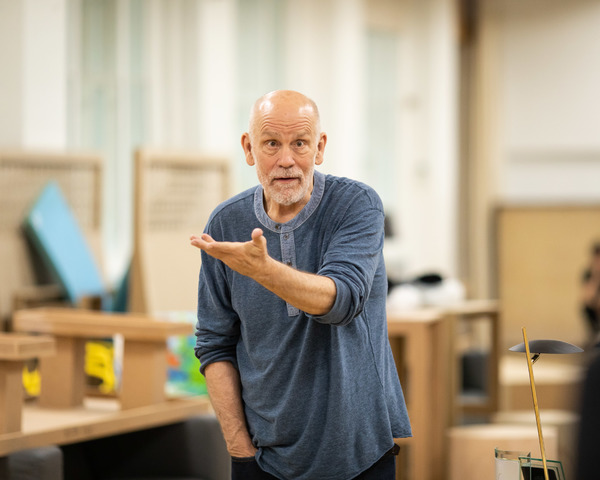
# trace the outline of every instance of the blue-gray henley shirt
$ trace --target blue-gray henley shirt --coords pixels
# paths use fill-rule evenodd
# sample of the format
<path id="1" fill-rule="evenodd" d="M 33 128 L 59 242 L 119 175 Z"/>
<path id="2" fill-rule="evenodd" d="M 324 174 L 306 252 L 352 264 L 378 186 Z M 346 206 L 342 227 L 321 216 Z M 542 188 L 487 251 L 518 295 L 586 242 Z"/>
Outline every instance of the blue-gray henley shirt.
<path id="1" fill-rule="evenodd" d="M 235 196 L 217 207 L 209 219 L 206 230 L 215 240 L 246 242 L 255 227 L 263 228 L 270 256 L 297 269 L 326 276 L 334 280 L 337 290 L 336 302 L 330 312 L 322 316 L 311 316 L 290 305 L 248 277 L 239 274 L 203 252 L 199 283 L 196 355 L 201 363 L 201 371 L 212 362 L 230 361 L 239 369 L 242 385 L 242 396 L 250 435 L 258 451 L 256 458 L 262 469 L 281 479 L 308 480 L 349 480 L 370 467 L 393 445 L 393 438 L 411 436 L 410 423 L 387 335 L 386 308 L 387 282 L 382 252 L 384 215 L 380 198 L 370 187 L 358 182 L 315 172 L 313 192 L 308 203 L 294 219 L 282 225 L 272 221 L 263 208 L 263 191 L 260 185 Z"/>

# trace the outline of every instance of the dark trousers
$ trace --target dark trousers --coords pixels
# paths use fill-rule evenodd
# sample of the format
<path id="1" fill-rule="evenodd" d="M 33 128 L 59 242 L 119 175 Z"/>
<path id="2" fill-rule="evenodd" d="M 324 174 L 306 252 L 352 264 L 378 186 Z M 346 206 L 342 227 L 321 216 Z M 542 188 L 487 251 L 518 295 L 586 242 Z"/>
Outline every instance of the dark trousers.
<path id="1" fill-rule="evenodd" d="M 368 469 L 350 480 L 395 480 L 395 457 L 398 453 L 398 447 L 396 446 L 387 452 L 373 465 Z M 248 459 L 232 459 L 232 480 L 279 480 L 275 476 L 263 471 L 252 457 Z"/>

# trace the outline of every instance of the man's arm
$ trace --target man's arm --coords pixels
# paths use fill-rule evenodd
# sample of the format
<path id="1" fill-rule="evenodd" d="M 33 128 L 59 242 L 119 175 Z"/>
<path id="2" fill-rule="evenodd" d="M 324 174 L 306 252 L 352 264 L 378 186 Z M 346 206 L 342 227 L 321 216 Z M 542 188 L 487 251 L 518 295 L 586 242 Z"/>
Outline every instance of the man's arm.
<path id="1" fill-rule="evenodd" d="M 257 450 L 252 443 L 247 428 L 241 395 L 241 386 L 239 372 L 229 361 L 208 364 L 204 372 L 211 402 L 220 424 L 230 455 L 237 457 L 247 457 L 254 456 Z"/>
<path id="2" fill-rule="evenodd" d="M 250 277 L 288 303 L 311 315 L 323 315 L 330 311 L 336 299 L 336 286 L 334 281 L 328 277 L 300 271 L 275 260 L 268 255 L 266 241 L 261 230 L 257 228 L 252 231 L 252 239 L 247 242 L 217 242 L 205 233 L 201 237 L 191 236 L 191 244 L 201 249 L 210 255 L 222 261 L 231 268 L 241 274 Z"/>

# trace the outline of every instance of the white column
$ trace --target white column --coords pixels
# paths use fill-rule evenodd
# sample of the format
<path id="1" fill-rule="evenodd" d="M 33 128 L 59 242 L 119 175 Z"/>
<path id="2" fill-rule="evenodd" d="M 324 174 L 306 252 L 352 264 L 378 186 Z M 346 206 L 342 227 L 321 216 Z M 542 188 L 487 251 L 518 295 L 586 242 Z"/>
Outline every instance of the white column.
<path id="1" fill-rule="evenodd" d="M 430 195 L 433 201 L 431 214 L 437 220 L 431 223 L 432 230 L 429 243 L 431 255 L 442 272 L 453 276 L 457 274 L 458 264 L 458 234 L 457 230 L 458 186 L 458 74 L 458 54 L 457 21 L 454 0 L 436 0 L 431 11 L 430 36 L 430 57 L 428 91 L 430 102 L 428 106 L 428 126 L 429 138 L 435 140 L 428 142 L 431 168 Z"/>
<path id="2" fill-rule="evenodd" d="M 180 148 L 191 145 L 186 144 L 190 116 L 185 114 L 189 106 L 189 99 L 186 99 L 186 79 L 195 64 L 185 65 L 185 53 L 188 49 L 185 40 L 191 22 L 196 19 L 189 17 L 189 13 L 194 11 L 194 5 L 180 0 L 171 0 L 167 2 L 160 0 L 149 0 L 147 4 L 148 11 L 146 40 L 148 46 L 146 71 L 148 88 L 149 118 L 149 131 L 148 146 L 155 146 L 161 148 Z"/>
<path id="3" fill-rule="evenodd" d="M 402 160 L 398 195 L 400 208 L 399 229 L 405 249 L 408 253 L 407 264 L 408 274 L 416 274 L 428 270 L 434 270 L 453 277 L 457 274 L 457 214 L 458 122 L 457 89 L 458 61 L 455 5 L 451 0 L 410 0 L 406 5 L 407 20 L 404 24 L 401 52 L 402 75 L 401 152 Z"/>
<path id="4" fill-rule="evenodd" d="M 237 140 L 242 134 L 234 129 L 237 125 L 235 88 L 236 70 L 235 66 L 237 37 L 236 30 L 236 2 L 232 0 L 222 0 L 218 2 L 212 1 L 201 1 L 198 13 L 198 26 L 196 36 L 198 47 L 197 62 L 195 66 L 198 80 L 195 86 L 197 102 L 195 107 L 198 117 L 197 135 L 200 147 L 205 151 L 232 156 L 239 145 Z"/>
<path id="5" fill-rule="evenodd" d="M 365 54 L 366 42 L 363 7 L 363 2 L 359 0 L 335 0 L 332 22 L 332 32 L 333 46 L 331 54 L 332 75 L 330 95 L 333 101 L 332 123 L 329 129 L 335 142 L 332 142 L 329 160 L 333 172 L 340 175 L 362 180 L 361 176 L 364 166 L 360 163 L 364 150 L 363 143 L 369 140 L 365 138 L 366 127 L 365 123 L 366 111 L 364 107 L 365 91 Z"/>
<path id="6" fill-rule="evenodd" d="M 0 0 L 0 63 L 2 70 L 0 81 L 0 145 L 29 148 L 64 149 L 67 143 L 67 24 L 67 0 L 47 0 L 42 2 L 34 0 Z"/>
<path id="7" fill-rule="evenodd" d="M 161 0 L 147 0 L 146 5 L 147 10 L 145 43 L 147 47 L 145 71 L 147 89 L 145 98 L 148 108 L 148 123 L 147 146 L 165 146 L 167 136 L 164 128 L 165 108 L 164 103 L 165 99 L 163 93 L 165 82 L 164 66 L 162 60 L 164 53 L 164 36 L 162 26 L 162 5 Z"/>
<path id="8" fill-rule="evenodd" d="M 279 87 L 297 90 L 311 97 L 319 106 L 323 129 L 329 138 L 325 153 L 325 163 L 317 169 L 323 172 L 344 176 L 359 178 L 361 171 L 361 143 L 364 139 L 364 109 L 362 103 L 364 96 L 364 33 L 363 2 L 359 0 L 307 0 L 300 2 L 288 2 L 286 8 L 285 31 L 285 84 Z"/>

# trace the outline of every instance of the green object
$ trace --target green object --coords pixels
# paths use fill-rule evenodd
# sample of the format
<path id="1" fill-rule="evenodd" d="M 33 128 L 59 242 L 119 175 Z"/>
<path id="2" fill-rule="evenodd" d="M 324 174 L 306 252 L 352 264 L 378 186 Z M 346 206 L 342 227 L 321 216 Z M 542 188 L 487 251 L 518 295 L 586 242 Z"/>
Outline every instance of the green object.
<path id="1" fill-rule="evenodd" d="M 166 389 L 167 393 L 173 395 L 207 395 L 207 390 L 204 376 L 200 372 L 200 363 L 195 354 L 194 349 L 196 341 L 195 335 L 180 335 L 167 338 L 168 358 L 167 357 L 168 368 L 168 373 Z M 196 317 L 195 312 L 181 311 L 173 311 L 169 312 L 158 313 L 156 316 L 164 320 L 190 323 L 195 325 L 196 321 Z"/>
<path id="2" fill-rule="evenodd" d="M 179 395 L 206 395 L 207 393 L 205 378 L 199 371 L 200 364 L 199 360 L 195 357 L 194 350 L 196 337 L 193 334 L 188 336 L 182 336 L 170 337 L 167 342 L 168 348 L 168 370 L 167 391 L 172 394 Z"/>

